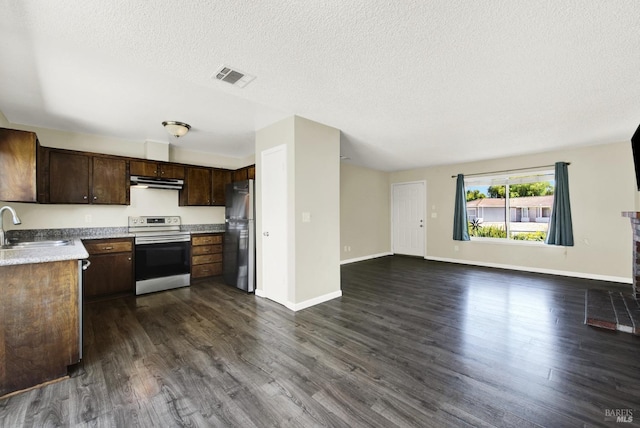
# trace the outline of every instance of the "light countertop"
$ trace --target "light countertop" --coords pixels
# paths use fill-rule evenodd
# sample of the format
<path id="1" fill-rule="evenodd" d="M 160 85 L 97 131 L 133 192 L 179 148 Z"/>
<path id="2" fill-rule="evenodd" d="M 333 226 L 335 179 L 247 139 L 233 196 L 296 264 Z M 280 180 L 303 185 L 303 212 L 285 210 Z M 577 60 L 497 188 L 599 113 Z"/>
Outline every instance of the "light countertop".
<path id="1" fill-rule="evenodd" d="M 58 261 L 79 259 L 87 259 L 89 255 L 86 250 L 80 239 L 73 239 L 70 245 L 50 247 L 41 247 L 14 249 L 0 249 L 0 266 L 37 263 L 41 263 Z"/>

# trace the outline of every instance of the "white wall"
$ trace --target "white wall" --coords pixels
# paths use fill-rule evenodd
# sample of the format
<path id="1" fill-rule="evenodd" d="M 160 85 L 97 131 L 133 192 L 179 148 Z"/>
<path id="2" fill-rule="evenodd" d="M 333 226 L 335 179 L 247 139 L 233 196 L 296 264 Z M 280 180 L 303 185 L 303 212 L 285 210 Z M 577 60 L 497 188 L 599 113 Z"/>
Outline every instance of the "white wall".
<path id="1" fill-rule="evenodd" d="M 629 282 L 631 276 L 632 238 L 629 220 L 621 217 L 621 211 L 631 211 L 637 208 L 637 195 L 630 142 L 623 142 L 507 158 L 391 173 L 390 179 L 391 183 L 426 180 L 428 185 L 426 208 L 427 218 L 426 258 L 476 264 L 504 266 L 529 270 Z M 575 243 L 575 247 L 563 247 L 540 245 L 453 241 L 452 237 L 455 181 L 451 176 L 459 173 L 470 174 L 551 165 L 558 161 L 572 162 L 569 168 L 570 192 Z"/>
<path id="2" fill-rule="evenodd" d="M 296 279 L 295 304 L 326 296 L 340 291 L 340 161 L 340 130 L 299 117 L 295 117 L 295 208 L 294 217 L 296 224 Z M 310 214 L 311 222 L 303 222 L 303 213 Z"/>
<path id="3" fill-rule="evenodd" d="M 257 218 L 256 224 L 257 238 L 257 294 L 261 294 L 264 289 L 260 267 L 262 263 L 262 237 L 263 227 L 260 214 L 262 207 L 260 200 L 262 167 L 260 156 L 261 152 L 279 145 L 286 145 L 287 154 L 288 234 L 287 238 L 288 254 L 288 297 L 287 307 L 297 310 L 339 295 L 340 291 L 340 207 L 339 130 L 299 117 L 293 116 L 256 132 L 256 152 L 257 198 L 256 202 Z M 309 213 L 311 222 L 302 222 L 303 213 Z"/>
<path id="4" fill-rule="evenodd" d="M 22 221 L 22 225 L 5 224 L 8 229 L 19 229 L 127 226 L 127 217 L 141 215 L 180 215 L 184 224 L 224 223 L 224 207 L 178 207 L 178 190 L 145 189 L 131 188 L 131 206 L 70 205 L 8 203 L 0 201 L 2 205 L 8 204 L 16 208 Z M 141 158 L 145 158 L 145 141 L 126 140 L 94 135 L 80 134 L 49 129 L 12 124 L 0 113 L 0 127 L 24 130 L 36 132 L 42 146 Z M 253 163 L 253 158 L 235 159 L 199 152 L 194 152 L 170 146 L 170 161 L 198 165 L 236 169 Z"/>
<path id="5" fill-rule="evenodd" d="M 261 268 L 263 262 L 262 251 L 263 226 L 261 213 L 262 209 L 261 197 L 262 191 L 262 182 L 260 178 L 262 173 L 261 152 L 280 145 L 285 145 L 287 153 L 287 196 L 288 202 L 287 215 L 288 219 L 295 219 L 295 173 L 294 150 L 295 134 L 294 117 L 292 116 L 256 132 L 256 208 L 256 293 L 261 294 L 264 289 Z M 289 262 L 287 267 L 288 289 L 288 298 L 289 302 L 294 302 L 295 278 L 295 222 L 289 220 L 287 229 L 287 249 Z"/>
<path id="6" fill-rule="evenodd" d="M 342 162 L 340 173 L 340 205 L 341 209 L 340 226 L 340 241 L 341 261 L 357 260 L 390 253 L 391 249 L 390 228 L 390 190 L 389 173 L 353 165 Z"/>

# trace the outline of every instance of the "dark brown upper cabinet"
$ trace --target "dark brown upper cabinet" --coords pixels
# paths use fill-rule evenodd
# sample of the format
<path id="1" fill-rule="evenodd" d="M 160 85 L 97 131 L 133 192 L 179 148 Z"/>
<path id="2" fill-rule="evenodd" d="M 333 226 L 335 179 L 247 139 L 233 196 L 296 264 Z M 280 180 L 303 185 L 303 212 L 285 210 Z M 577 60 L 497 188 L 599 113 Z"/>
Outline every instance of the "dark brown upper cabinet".
<path id="1" fill-rule="evenodd" d="M 36 134 L 32 132 L 0 128 L 0 201 L 13 202 L 38 202 L 37 183 L 37 159 L 40 148 Z"/>
<path id="2" fill-rule="evenodd" d="M 154 177 L 172 179 L 185 179 L 185 166 L 176 164 L 139 160 L 132 160 L 130 163 L 130 174 L 135 176 Z"/>
<path id="3" fill-rule="evenodd" d="M 32 132 L 0 128 L 0 200 L 10 202 L 33 202 L 57 204 L 99 204 L 128 205 L 130 201 L 130 175 L 185 180 L 184 186 L 179 195 L 179 205 L 184 206 L 224 206 L 226 185 L 231 182 L 255 178 L 255 169 L 253 165 L 235 171 L 219 168 L 193 166 L 157 161 L 46 147 L 40 146 L 36 134 Z"/>
<path id="4" fill-rule="evenodd" d="M 255 165 L 249 165 L 251 166 L 244 167 L 233 171 L 233 181 L 241 181 L 251 179 L 255 180 Z"/>
<path id="5" fill-rule="evenodd" d="M 47 202 L 54 203 L 89 204 L 90 190 L 89 173 L 90 157 L 82 154 L 76 154 L 54 151 L 49 151 L 49 157 L 48 168 L 49 172 L 47 181 L 49 189 Z"/>
<path id="6" fill-rule="evenodd" d="M 233 180 L 234 182 L 239 181 L 243 181 L 248 179 L 248 172 L 247 168 L 242 168 L 237 170 L 233 171 Z"/>
<path id="7" fill-rule="evenodd" d="M 123 159 L 93 156 L 92 185 L 92 195 L 91 203 L 96 204 L 125 205 L 129 205 L 130 201 L 130 187 L 128 177 L 127 162 Z"/>
<path id="8" fill-rule="evenodd" d="M 179 203 L 182 206 L 225 206 L 225 189 L 227 184 L 233 182 L 233 175 L 234 171 L 218 168 L 194 167 L 186 167 L 186 174 L 184 186 L 180 192 Z"/>
<path id="9" fill-rule="evenodd" d="M 226 198 L 225 199 L 226 185 L 232 182 L 232 175 L 233 171 L 222 169 L 214 168 L 212 176 L 213 180 L 213 201 L 212 205 L 219 206 L 225 206 Z"/>
<path id="10" fill-rule="evenodd" d="M 202 167 L 186 167 L 186 174 L 183 188 L 179 194 L 179 206 L 208 206 L 212 205 L 212 168 Z"/>
<path id="11" fill-rule="evenodd" d="M 46 162 L 44 183 L 46 188 L 44 202 L 56 204 L 97 204 L 128 205 L 130 200 L 127 164 L 124 159 L 90 155 L 86 153 L 49 149 L 44 161 Z"/>

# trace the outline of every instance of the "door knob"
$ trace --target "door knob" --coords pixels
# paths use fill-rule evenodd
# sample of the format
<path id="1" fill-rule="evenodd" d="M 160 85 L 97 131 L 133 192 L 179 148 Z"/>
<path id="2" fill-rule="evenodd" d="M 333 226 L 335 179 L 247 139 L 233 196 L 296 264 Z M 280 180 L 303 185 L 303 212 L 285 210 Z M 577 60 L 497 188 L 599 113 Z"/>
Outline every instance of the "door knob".
<path id="1" fill-rule="evenodd" d="M 263 235 L 267 237 L 269 236 L 269 232 L 263 232 Z"/>

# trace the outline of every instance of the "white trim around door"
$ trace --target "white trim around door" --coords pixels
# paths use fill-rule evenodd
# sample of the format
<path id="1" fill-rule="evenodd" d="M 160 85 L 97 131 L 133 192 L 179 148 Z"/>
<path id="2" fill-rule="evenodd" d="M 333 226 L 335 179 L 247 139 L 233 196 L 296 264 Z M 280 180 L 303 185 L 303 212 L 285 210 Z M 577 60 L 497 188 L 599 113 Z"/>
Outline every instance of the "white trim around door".
<path id="1" fill-rule="evenodd" d="M 425 257 L 426 251 L 425 245 L 426 239 L 426 181 L 414 181 L 416 182 L 393 183 L 391 187 L 391 225 L 392 253 L 397 254 Z"/>

